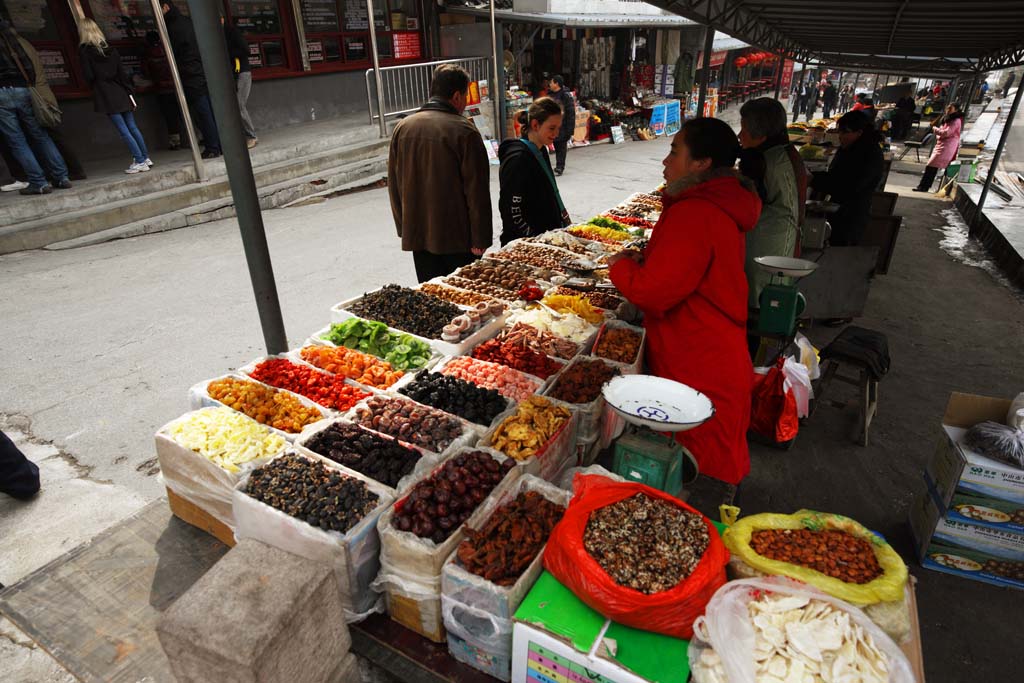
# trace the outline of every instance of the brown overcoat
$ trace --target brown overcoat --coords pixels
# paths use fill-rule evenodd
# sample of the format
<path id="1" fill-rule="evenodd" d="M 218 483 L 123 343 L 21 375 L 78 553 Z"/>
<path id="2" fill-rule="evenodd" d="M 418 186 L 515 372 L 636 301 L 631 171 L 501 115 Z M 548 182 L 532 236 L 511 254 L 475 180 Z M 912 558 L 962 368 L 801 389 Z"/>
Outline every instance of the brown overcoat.
<path id="1" fill-rule="evenodd" d="M 467 253 L 472 248 L 485 249 L 493 243 L 489 180 L 490 172 L 487 152 L 479 132 L 471 122 L 444 104 L 432 101 L 422 110 L 400 121 L 393 132 L 388 159 L 388 186 L 396 228 L 404 251 L 424 251 L 436 254 Z"/>

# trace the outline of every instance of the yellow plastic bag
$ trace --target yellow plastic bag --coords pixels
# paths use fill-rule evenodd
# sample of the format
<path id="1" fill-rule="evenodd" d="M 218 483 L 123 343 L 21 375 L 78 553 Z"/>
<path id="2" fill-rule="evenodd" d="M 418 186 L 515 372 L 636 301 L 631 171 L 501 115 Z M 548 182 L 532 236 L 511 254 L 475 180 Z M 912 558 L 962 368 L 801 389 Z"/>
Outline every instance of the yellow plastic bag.
<path id="1" fill-rule="evenodd" d="M 801 510 L 791 515 L 766 513 L 747 516 L 738 520 L 723 533 L 723 540 L 730 553 L 755 569 L 766 574 L 787 576 L 812 585 L 835 597 L 858 606 L 868 605 L 880 602 L 902 601 L 908 574 L 907 567 L 898 554 L 882 539 L 855 521 L 844 516 L 807 510 Z M 870 543 L 884 574 L 865 584 L 851 584 L 806 567 L 764 557 L 753 550 L 750 545 L 753 532 L 767 529 L 808 529 L 814 531 L 832 530 L 843 531 Z"/>

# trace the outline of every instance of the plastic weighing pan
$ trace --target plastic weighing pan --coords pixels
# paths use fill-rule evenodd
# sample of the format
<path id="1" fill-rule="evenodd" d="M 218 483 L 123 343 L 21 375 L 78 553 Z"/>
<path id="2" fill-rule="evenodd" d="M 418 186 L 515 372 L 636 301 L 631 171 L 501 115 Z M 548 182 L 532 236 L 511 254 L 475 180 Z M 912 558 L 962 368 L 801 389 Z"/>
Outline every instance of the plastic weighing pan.
<path id="1" fill-rule="evenodd" d="M 603 394 L 608 404 L 628 422 L 664 432 L 678 432 L 696 428 L 714 416 L 715 410 L 713 403 L 706 395 L 684 384 L 651 375 L 623 375 L 613 379 L 603 387 Z"/>
<path id="2" fill-rule="evenodd" d="M 761 269 L 777 275 L 799 278 L 809 275 L 817 269 L 818 265 L 816 262 L 796 258 L 776 256 L 763 256 L 754 259 Z"/>

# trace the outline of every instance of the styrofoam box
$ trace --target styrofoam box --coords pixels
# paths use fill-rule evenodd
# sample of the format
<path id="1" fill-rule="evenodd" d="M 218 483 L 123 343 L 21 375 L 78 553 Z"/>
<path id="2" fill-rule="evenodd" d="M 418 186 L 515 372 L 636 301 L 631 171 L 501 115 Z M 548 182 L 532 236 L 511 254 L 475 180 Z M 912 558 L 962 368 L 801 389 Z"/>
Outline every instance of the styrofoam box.
<path id="1" fill-rule="evenodd" d="M 258 384 L 272 390 L 287 394 L 295 398 L 304 405 L 320 412 L 324 419 L 329 419 L 338 416 L 338 412 L 322 407 L 305 397 L 286 390 L 273 387 L 239 373 L 230 373 L 197 383 L 189 389 L 189 401 L 190 409 L 195 410 L 203 407 L 214 406 L 228 407 L 209 395 L 207 388 L 210 383 L 217 380 L 229 378 L 244 380 Z M 284 431 L 268 426 L 268 428 L 290 441 L 294 441 L 298 434 Z"/>
<path id="2" fill-rule="evenodd" d="M 295 442 L 295 449 L 304 454 L 325 459 L 331 462 L 335 462 L 328 457 L 318 453 L 306 445 L 316 434 L 337 423 L 350 424 L 376 437 L 395 442 L 420 454 L 420 458 L 416 463 L 412 471 L 400 480 L 394 488 L 382 482 L 376 482 L 386 489 L 395 497 L 408 489 L 434 469 L 439 459 L 438 455 L 389 436 L 357 424 L 345 417 L 340 417 L 329 420 L 325 420 L 315 423 L 302 431 Z M 345 469 L 354 469 L 339 463 L 334 464 Z"/>
<path id="3" fill-rule="evenodd" d="M 301 456 L 346 476 L 360 480 L 379 498 L 379 504 L 356 525 L 343 534 L 314 527 L 245 494 L 245 488 L 251 471 L 236 485 L 233 496 L 233 510 L 237 524 L 235 539 L 251 538 L 310 560 L 327 563 L 331 566 L 339 582 L 348 620 L 353 619 L 370 609 L 378 598 L 369 587 L 378 572 L 380 543 L 376 523 L 394 501 L 388 489 L 371 479 L 312 453 L 300 453 Z"/>
<path id="4" fill-rule="evenodd" d="M 175 423 L 188 417 L 195 411 L 190 411 L 161 427 L 155 434 L 155 445 L 162 478 L 165 485 L 176 494 L 199 507 L 233 530 L 235 526 L 235 519 L 232 510 L 233 490 L 244 475 L 253 469 L 269 461 L 287 448 L 287 444 L 277 453 L 241 465 L 237 474 L 227 471 L 193 450 L 182 445 L 166 432 Z M 273 429 L 264 426 L 269 432 Z"/>
<path id="5" fill-rule="evenodd" d="M 451 343 L 438 339 L 426 338 L 398 328 L 388 327 L 400 333 L 407 334 L 416 339 L 429 344 L 431 348 L 444 355 L 463 355 L 472 347 L 496 335 L 502 328 L 507 317 L 507 312 L 502 315 L 492 318 L 470 335 L 458 343 Z M 360 296 L 339 303 L 331 308 L 332 322 L 340 323 L 352 318 L 366 319 L 351 312 L 347 309 L 361 300 L 364 296 Z"/>

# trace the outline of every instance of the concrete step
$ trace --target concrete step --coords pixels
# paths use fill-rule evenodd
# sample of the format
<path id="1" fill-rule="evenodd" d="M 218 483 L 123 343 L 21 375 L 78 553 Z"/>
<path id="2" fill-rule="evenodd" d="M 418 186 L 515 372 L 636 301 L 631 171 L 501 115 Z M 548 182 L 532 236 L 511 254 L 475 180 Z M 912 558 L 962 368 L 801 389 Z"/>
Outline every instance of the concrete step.
<path id="1" fill-rule="evenodd" d="M 25 223 L 45 218 L 56 213 L 71 212 L 153 194 L 195 182 L 196 178 L 190 152 L 183 151 L 154 153 L 156 164 L 150 172 L 129 175 L 122 172 L 131 159 L 125 158 L 123 167 L 107 164 L 98 173 L 91 167 L 89 179 L 74 183 L 73 190 L 54 192 L 43 201 L 26 200 L 13 195 L 0 197 L 0 227 Z M 315 127 L 295 126 L 249 151 L 253 167 L 259 171 L 292 163 L 297 159 L 327 158 L 321 169 L 343 163 L 337 159 L 331 160 L 330 156 L 368 144 L 381 144 L 376 127 L 326 124 Z M 223 157 L 204 161 L 207 180 L 227 177 Z"/>
<path id="2" fill-rule="evenodd" d="M 371 185 L 386 177 L 386 156 L 352 163 L 320 173 L 312 174 L 258 189 L 261 208 L 265 210 L 282 207 L 302 199 Z M 42 248 L 49 250 L 64 250 L 100 244 L 105 242 L 167 231 L 234 217 L 236 213 L 232 199 L 228 197 L 213 200 L 179 210 L 137 221 L 113 228 L 46 245 Z"/>
<path id="3" fill-rule="evenodd" d="M 42 247 L 124 227 L 139 234 L 193 225 L 234 215 L 228 180 L 225 174 L 200 183 L 189 182 L 136 197 L 126 198 L 0 227 L 0 254 Z M 377 180 L 386 167 L 387 140 L 371 140 L 302 156 L 295 155 L 253 169 L 263 208 L 272 208 L 327 189 L 366 180 L 367 184 Z"/>

